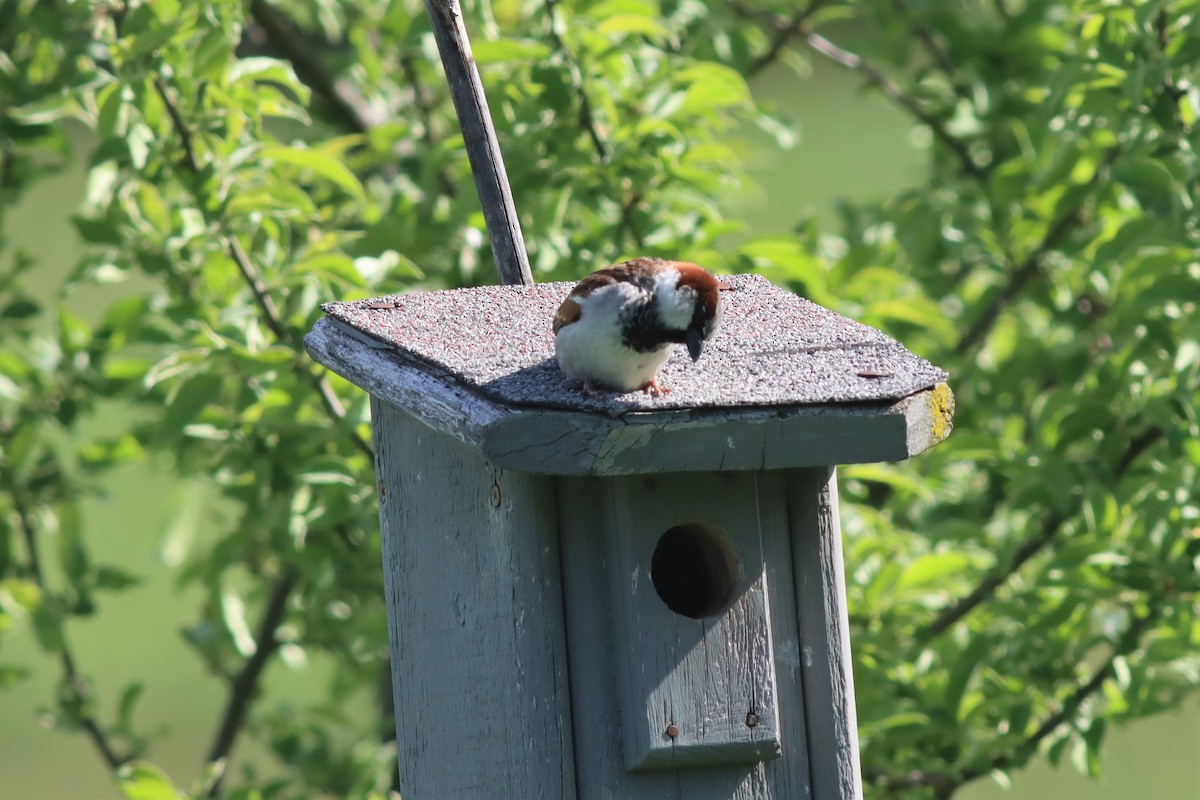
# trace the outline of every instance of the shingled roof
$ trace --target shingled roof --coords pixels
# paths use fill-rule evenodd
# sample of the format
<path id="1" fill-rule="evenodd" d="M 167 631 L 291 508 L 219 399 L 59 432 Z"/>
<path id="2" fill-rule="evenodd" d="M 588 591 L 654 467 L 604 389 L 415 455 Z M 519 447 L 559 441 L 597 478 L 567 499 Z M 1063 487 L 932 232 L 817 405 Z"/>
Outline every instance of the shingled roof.
<path id="1" fill-rule="evenodd" d="M 305 339 L 312 357 L 367 390 L 466 442 L 481 446 L 497 464 L 536 471 L 579 473 L 643 471 L 639 464 L 646 457 L 662 457 L 668 469 L 747 468 L 902 459 L 938 442 L 949 433 L 952 398 L 944 384 L 947 374 L 878 330 L 853 321 L 784 290 L 755 275 L 722 276 L 724 315 L 702 358 L 694 364 L 680 346 L 659 375 L 670 392 L 658 398 L 643 392 L 586 394 L 556 367 L 551 319 L 573 284 L 567 282 L 415 293 L 322 306 L 327 315 Z M 714 451 L 682 462 L 664 450 L 681 445 L 680 434 L 703 428 Z M 800 448 L 797 437 L 810 439 L 807 458 L 780 450 Z M 659 443 L 640 441 L 652 430 Z"/>

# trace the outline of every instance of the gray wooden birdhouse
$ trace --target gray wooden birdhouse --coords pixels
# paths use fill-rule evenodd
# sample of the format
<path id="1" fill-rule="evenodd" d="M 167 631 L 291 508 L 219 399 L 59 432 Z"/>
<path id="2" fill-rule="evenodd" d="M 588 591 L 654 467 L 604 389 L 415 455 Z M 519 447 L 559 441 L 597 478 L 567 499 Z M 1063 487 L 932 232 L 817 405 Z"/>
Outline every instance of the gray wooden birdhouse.
<path id="1" fill-rule="evenodd" d="M 834 314 L 754 276 L 728 276 L 724 318 L 699 363 L 680 350 L 660 375 L 670 394 L 586 395 L 567 382 L 555 363 L 550 321 L 571 284 L 490 287 L 331 304 L 305 342 L 312 357 L 371 393 L 402 789 L 404 799 L 697 800 L 736 798 L 837 800 L 862 796 L 834 465 L 905 459 L 943 440 L 951 428 L 952 400 L 945 373 L 878 331 Z"/>

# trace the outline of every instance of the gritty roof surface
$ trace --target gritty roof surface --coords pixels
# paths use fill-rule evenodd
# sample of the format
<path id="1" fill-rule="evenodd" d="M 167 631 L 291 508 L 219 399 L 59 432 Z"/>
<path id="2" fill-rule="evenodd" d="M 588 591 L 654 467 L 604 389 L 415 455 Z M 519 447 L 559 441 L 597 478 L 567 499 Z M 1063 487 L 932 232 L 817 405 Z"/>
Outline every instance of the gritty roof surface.
<path id="1" fill-rule="evenodd" d="M 947 374 L 876 329 L 857 323 L 782 289 L 755 275 L 719 276 L 729 289 L 722 292 L 723 317 L 698 362 L 693 363 L 680 345 L 658 376 L 670 392 L 658 398 L 643 392 L 586 394 L 560 371 L 554 357 L 553 314 L 574 284 L 566 282 L 415 293 L 322 306 L 327 314 L 416 361 L 435 366 L 431 369 L 508 405 L 608 411 L 653 410 L 703 407 L 770 406 L 887 401 L 898 399 L 945 381 Z"/>

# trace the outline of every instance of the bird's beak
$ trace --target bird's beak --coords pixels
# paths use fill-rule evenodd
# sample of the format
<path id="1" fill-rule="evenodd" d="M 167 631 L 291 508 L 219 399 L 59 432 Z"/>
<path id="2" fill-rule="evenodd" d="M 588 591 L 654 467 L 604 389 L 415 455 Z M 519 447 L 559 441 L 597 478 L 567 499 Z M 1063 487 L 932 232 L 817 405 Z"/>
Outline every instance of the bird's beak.
<path id="1" fill-rule="evenodd" d="M 693 361 L 697 361 L 701 356 L 704 338 L 701 330 L 697 328 L 691 328 L 686 333 L 686 344 L 690 355 Z"/>

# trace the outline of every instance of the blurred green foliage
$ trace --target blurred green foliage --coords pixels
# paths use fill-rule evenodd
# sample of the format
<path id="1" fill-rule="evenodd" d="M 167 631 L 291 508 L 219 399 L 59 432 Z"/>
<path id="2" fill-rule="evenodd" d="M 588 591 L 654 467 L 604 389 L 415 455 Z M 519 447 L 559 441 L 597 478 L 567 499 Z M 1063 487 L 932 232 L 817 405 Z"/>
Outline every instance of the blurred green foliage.
<path id="1" fill-rule="evenodd" d="M 1196 230 L 1199 3 L 1010 0 L 702 3 L 697 0 L 498 0 L 465 8 L 537 279 L 572 278 L 631 254 L 683 257 L 722 271 L 757 270 L 821 303 L 886 330 L 953 373 L 959 408 L 955 436 L 911 464 L 859 466 L 843 470 L 850 597 L 864 771 L 872 797 L 947 797 L 976 778 L 1021 768 L 1041 752 L 1095 774 L 1107 725 L 1172 708 L 1200 682 L 1198 436 L 1200 262 Z M 393 752 L 381 735 L 391 723 L 329 712 L 379 684 L 386 648 L 366 396 L 310 362 L 299 343 L 327 300 L 491 281 L 490 256 L 462 145 L 421 4 L 412 1 L 0 2 L 0 219 L 25 190 L 75 156 L 89 164 L 87 199 L 73 221 L 89 250 L 48 307 L 26 290 L 32 258 L 8 249 L 0 265 L 0 630 L 30 625 L 47 658 L 31 665 L 0 660 L 0 688 L 18 687 L 34 668 L 60 674 L 53 723 L 90 738 L 128 798 L 378 796 L 390 789 Z M 115 466 L 153 457 L 220 500 L 222 530 L 185 554 L 178 580 L 203 588 L 204 604 L 185 633 L 196 654 L 230 691 L 200 782 L 182 789 L 143 757 L 153 735 L 135 725 L 140 686 L 93 685 L 71 650 L 70 622 L 103 611 L 105 596 L 138 583 L 126 565 L 97 563 L 87 548 L 80 503 Z M 910 115 L 931 140 L 925 181 L 883 202 L 842 207 L 835 231 L 803 218 L 790 232 L 750 237 L 714 200 L 747 179 L 727 135 L 733 125 L 755 125 L 786 143 L 790 132 L 749 94 L 747 77 L 776 62 L 801 71 L 813 57 L 838 62 Z M 265 665 L 312 651 L 337 663 L 327 698 L 306 713 L 256 704 Z M 269 745 L 279 764 L 225 775 L 228 756 L 246 729 Z M 136 287 L 93 316 L 72 308 L 72 292 L 90 283 Z M 96 439 L 80 428 L 108 400 L 128 404 L 127 426 Z M 96 146 L 73 155 L 63 128 L 72 119 L 94 130 Z M 98 715 L 95 691 L 118 698 L 111 718 Z"/>

